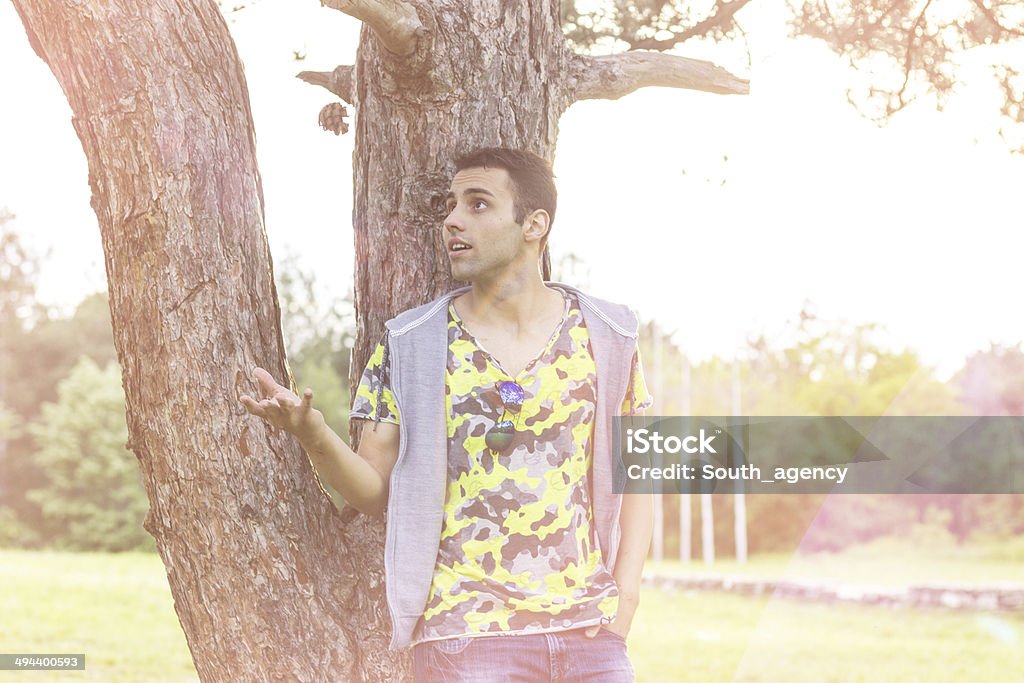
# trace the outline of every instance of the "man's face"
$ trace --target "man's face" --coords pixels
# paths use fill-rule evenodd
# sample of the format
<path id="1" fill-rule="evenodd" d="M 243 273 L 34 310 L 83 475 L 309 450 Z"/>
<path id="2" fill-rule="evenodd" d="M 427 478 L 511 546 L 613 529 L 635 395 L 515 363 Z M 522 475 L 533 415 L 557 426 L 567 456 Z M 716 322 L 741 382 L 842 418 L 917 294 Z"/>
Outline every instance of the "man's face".
<path id="1" fill-rule="evenodd" d="M 523 225 L 515 221 L 514 199 L 509 175 L 505 169 L 467 168 L 457 173 L 453 179 L 447 201 L 448 214 L 443 223 L 444 238 L 454 279 L 470 282 L 483 278 L 491 278 L 516 268 L 529 260 L 529 244 L 524 238 Z"/>

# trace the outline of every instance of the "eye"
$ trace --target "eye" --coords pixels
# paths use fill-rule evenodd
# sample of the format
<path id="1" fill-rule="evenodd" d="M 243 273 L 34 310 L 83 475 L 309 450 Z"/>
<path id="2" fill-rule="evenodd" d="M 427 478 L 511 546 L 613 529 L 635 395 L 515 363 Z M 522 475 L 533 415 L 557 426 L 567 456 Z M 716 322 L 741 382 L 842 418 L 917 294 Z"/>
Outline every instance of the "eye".
<path id="1" fill-rule="evenodd" d="M 478 200 L 474 200 L 472 204 L 473 208 L 478 210 L 487 207 L 487 202 L 481 199 L 476 199 Z"/>

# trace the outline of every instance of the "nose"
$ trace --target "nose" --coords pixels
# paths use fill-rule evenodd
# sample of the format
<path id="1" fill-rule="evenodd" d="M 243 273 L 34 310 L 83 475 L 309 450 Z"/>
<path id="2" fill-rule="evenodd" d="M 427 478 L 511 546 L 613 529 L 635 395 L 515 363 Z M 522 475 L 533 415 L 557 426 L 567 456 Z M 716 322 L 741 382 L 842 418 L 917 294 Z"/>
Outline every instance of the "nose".
<path id="1" fill-rule="evenodd" d="M 460 231 L 464 229 L 458 214 L 459 210 L 457 206 L 448 213 L 443 222 L 443 227 L 447 232 Z"/>

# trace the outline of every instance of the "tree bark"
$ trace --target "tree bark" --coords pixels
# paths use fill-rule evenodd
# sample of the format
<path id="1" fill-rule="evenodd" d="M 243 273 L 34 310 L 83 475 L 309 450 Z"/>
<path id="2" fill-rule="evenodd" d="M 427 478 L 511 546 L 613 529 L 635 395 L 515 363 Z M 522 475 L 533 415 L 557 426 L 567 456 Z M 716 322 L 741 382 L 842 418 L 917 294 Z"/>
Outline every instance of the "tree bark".
<path id="1" fill-rule="evenodd" d="M 352 513 L 339 514 L 317 483 L 308 460 L 290 435 L 273 433 L 238 404 L 239 394 L 256 392 L 249 373 L 257 363 L 281 378 L 287 375 L 272 268 L 263 225 L 263 203 L 247 89 L 238 56 L 216 4 L 208 0 L 130 0 L 65 3 L 52 0 L 14 0 L 34 48 L 51 69 L 66 94 L 88 163 L 92 200 L 102 235 L 116 350 L 123 372 L 131 448 L 138 458 L 151 507 L 145 526 L 155 538 L 198 675 L 204 681 L 254 680 L 392 680 L 400 675 L 401 660 L 386 652 L 389 627 L 383 604 L 380 526 Z"/>

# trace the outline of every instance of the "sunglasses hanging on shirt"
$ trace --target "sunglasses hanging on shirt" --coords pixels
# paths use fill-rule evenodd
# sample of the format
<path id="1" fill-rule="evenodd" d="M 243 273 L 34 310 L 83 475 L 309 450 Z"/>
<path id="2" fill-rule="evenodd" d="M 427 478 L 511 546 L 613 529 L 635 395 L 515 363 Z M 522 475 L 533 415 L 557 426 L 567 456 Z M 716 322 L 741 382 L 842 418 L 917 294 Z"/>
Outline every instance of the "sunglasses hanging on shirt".
<path id="1" fill-rule="evenodd" d="M 511 381 L 502 381 L 497 384 L 497 390 L 503 406 L 502 419 L 490 428 L 485 437 L 485 443 L 488 448 L 497 453 L 503 453 L 511 444 L 516 431 L 518 418 L 521 411 L 524 399 L 524 390 L 518 383 Z M 514 415 L 516 422 L 506 418 L 509 414 Z"/>

